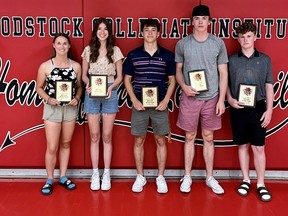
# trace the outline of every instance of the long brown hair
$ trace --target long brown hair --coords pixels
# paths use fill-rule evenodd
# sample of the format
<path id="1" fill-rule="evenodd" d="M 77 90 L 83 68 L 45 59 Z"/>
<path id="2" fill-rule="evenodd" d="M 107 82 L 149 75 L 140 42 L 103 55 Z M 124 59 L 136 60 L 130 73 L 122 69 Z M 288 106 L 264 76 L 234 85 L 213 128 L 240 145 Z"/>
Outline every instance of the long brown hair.
<path id="1" fill-rule="evenodd" d="M 69 59 L 73 59 L 72 55 L 71 44 L 69 36 L 65 33 L 58 33 L 54 36 L 53 43 L 54 44 L 57 38 L 61 36 L 66 38 L 70 46 L 68 53 L 68 57 Z M 56 52 L 54 47 L 52 45 L 52 57 L 53 59 L 56 55 Z"/>
<path id="2" fill-rule="evenodd" d="M 106 56 L 108 59 L 109 63 L 113 63 L 112 56 L 114 52 L 113 48 L 115 40 L 113 35 L 112 32 L 112 23 L 108 20 L 104 18 L 99 18 L 96 22 L 93 28 L 91 39 L 89 43 L 91 55 L 90 53 L 90 61 L 92 62 L 96 62 L 98 58 L 99 54 L 100 45 L 101 45 L 99 41 L 97 36 L 97 32 L 98 28 L 101 23 L 104 23 L 107 28 L 108 32 L 108 36 L 106 44 L 107 53 Z"/>

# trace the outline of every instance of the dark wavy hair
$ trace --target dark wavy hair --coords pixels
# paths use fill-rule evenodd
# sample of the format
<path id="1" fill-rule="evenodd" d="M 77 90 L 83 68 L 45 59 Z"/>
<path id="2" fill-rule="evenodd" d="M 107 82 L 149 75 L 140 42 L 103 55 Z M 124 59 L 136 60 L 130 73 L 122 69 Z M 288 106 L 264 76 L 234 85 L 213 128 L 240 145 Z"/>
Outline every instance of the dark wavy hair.
<path id="1" fill-rule="evenodd" d="M 245 21 L 247 22 L 244 22 L 240 25 L 237 27 L 236 32 L 239 36 L 239 34 L 244 34 L 248 32 L 253 32 L 255 35 L 256 31 L 256 26 L 251 22 Z"/>
<path id="2" fill-rule="evenodd" d="M 54 36 L 53 43 L 54 44 L 57 38 L 61 36 L 66 38 L 70 46 L 68 53 L 68 58 L 73 59 L 72 54 L 71 46 L 71 42 L 69 37 L 68 34 L 64 33 L 58 33 Z M 52 45 L 52 57 L 53 59 L 56 55 L 56 52 L 54 47 Z"/>
<path id="3" fill-rule="evenodd" d="M 98 58 L 99 54 L 100 45 L 101 45 L 98 39 L 97 35 L 97 31 L 101 23 L 104 23 L 107 28 L 108 32 L 108 36 L 106 44 L 107 53 L 106 56 L 108 59 L 109 63 L 113 63 L 112 56 L 114 52 L 113 48 L 115 40 L 113 35 L 112 32 L 112 22 L 104 18 L 99 18 L 95 23 L 93 27 L 93 29 L 91 39 L 89 43 L 90 49 L 90 61 L 92 62 L 96 62 Z"/>

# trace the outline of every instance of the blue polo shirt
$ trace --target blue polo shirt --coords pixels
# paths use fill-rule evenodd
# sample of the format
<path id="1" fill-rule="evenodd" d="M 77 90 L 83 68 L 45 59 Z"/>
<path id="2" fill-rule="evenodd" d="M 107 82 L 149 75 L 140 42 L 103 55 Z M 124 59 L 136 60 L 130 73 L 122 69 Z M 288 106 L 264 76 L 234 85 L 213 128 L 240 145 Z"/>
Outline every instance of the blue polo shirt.
<path id="1" fill-rule="evenodd" d="M 166 94 L 167 88 L 166 83 L 168 76 L 174 76 L 176 72 L 176 65 L 174 59 L 174 54 L 170 51 L 158 45 L 158 49 L 152 56 L 147 52 L 145 51 L 144 46 L 139 47 L 135 49 L 128 53 L 128 55 L 123 64 L 123 71 L 125 75 L 131 75 L 134 79 L 134 92 L 138 100 L 141 100 L 141 88 L 144 87 L 154 86 L 158 86 L 159 92 L 159 101 L 163 100 Z"/>

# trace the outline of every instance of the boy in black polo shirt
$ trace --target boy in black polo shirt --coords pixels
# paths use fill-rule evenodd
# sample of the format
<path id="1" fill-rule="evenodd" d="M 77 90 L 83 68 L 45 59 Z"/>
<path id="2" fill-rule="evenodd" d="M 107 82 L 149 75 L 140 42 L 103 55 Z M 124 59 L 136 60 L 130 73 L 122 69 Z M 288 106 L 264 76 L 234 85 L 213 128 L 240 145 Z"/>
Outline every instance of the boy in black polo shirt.
<path id="1" fill-rule="evenodd" d="M 239 145 L 238 152 L 243 179 L 237 190 L 240 195 L 246 196 L 250 189 L 249 166 L 249 147 L 251 146 L 254 157 L 254 164 L 257 175 L 257 190 L 259 197 L 262 201 L 270 201 L 272 197 L 270 192 L 265 186 L 264 182 L 266 159 L 264 146 L 265 142 L 266 128 L 271 120 L 273 108 L 273 75 L 270 57 L 258 51 L 253 47 L 256 40 L 256 26 L 250 22 L 245 22 L 236 29 L 238 36 L 238 41 L 241 46 L 240 52 L 234 54 L 229 57 L 229 86 L 227 92 L 227 99 L 231 107 L 230 113 L 232 130 L 234 143 Z"/>

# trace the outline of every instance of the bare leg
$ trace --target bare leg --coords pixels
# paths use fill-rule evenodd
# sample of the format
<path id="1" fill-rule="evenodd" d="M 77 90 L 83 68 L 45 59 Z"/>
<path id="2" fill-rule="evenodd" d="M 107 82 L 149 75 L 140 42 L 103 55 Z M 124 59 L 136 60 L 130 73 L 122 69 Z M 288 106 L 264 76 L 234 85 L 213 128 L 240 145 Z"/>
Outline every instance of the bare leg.
<path id="1" fill-rule="evenodd" d="M 213 140 L 214 136 L 214 131 L 208 130 L 203 129 L 202 131 L 202 135 L 204 143 L 203 150 L 203 156 L 205 161 L 206 167 L 206 173 L 207 179 L 212 176 L 213 176 L 213 172 L 214 156 L 214 144 Z"/>
<path id="2" fill-rule="evenodd" d="M 76 120 L 72 120 L 74 121 L 64 122 L 62 124 L 62 130 L 61 139 L 62 141 L 60 145 L 59 153 L 60 171 L 60 177 L 65 176 L 66 174 L 67 169 L 70 155 L 70 145 L 73 134 L 75 127 Z"/>
<path id="3" fill-rule="evenodd" d="M 239 161 L 241 170 L 243 177 L 243 179 L 247 180 L 251 179 L 249 177 L 249 164 L 250 160 L 249 151 L 249 146 L 251 146 L 247 143 L 248 144 L 239 145 L 238 150 Z"/>
<path id="4" fill-rule="evenodd" d="M 266 162 L 265 150 L 264 146 L 252 146 L 251 145 L 254 156 L 254 163 L 257 175 L 257 184 L 265 185 L 264 184 L 264 178 L 265 174 Z"/>
<path id="5" fill-rule="evenodd" d="M 184 153 L 185 172 L 185 176 L 186 175 L 190 176 L 191 175 L 192 165 L 195 153 L 195 144 L 194 146 L 195 139 L 197 132 L 187 132 L 186 130 L 185 136 Z"/>
<path id="6" fill-rule="evenodd" d="M 107 169 L 111 168 L 110 167 L 112 155 L 112 134 L 113 130 L 114 122 L 116 115 L 116 113 L 112 113 L 114 114 L 104 114 L 102 115 L 103 123 L 103 127 L 102 136 L 104 149 L 104 167 Z"/>
<path id="7" fill-rule="evenodd" d="M 134 156 L 136 165 L 137 173 L 143 175 L 144 173 L 143 169 L 144 153 L 144 147 L 145 137 L 147 136 L 143 135 L 145 136 L 135 136 L 134 147 Z"/>
<path id="8" fill-rule="evenodd" d="M 47 121 L 44 121 L 46 137 L 47 142 L 47 146 L 45 156 L 45 162 L 47 174 L 47 178 L 53 179 L 54 177 L 54 172 L 57 156 L 57 150 L 58 150 L 60 134 L 61 130 L 61 123 L 57 123 L 49 121 L 45 120 Z"/>
<path id="9" fill-rule="evenodd" d="M 88 124 L 89 125 L 90 137 L 91 142 L 90 145 L 90 152 L 92 165 L 93 169 L 94 169 L 98 168 L 99 162 L 99 151 L 100 133 L 100 114 L 87 114 Z"/>
<path id="10" fill-rule="evenodd" d="M 167 153 L 167 148 L 165 138 L 165 136 L 163 136 L 155 135 L 155 139 L 157 146 L 157 151 L 158 169 L 158 176 L 160 175 L 164 175 L 165 165 L 166 165 Z"/>

